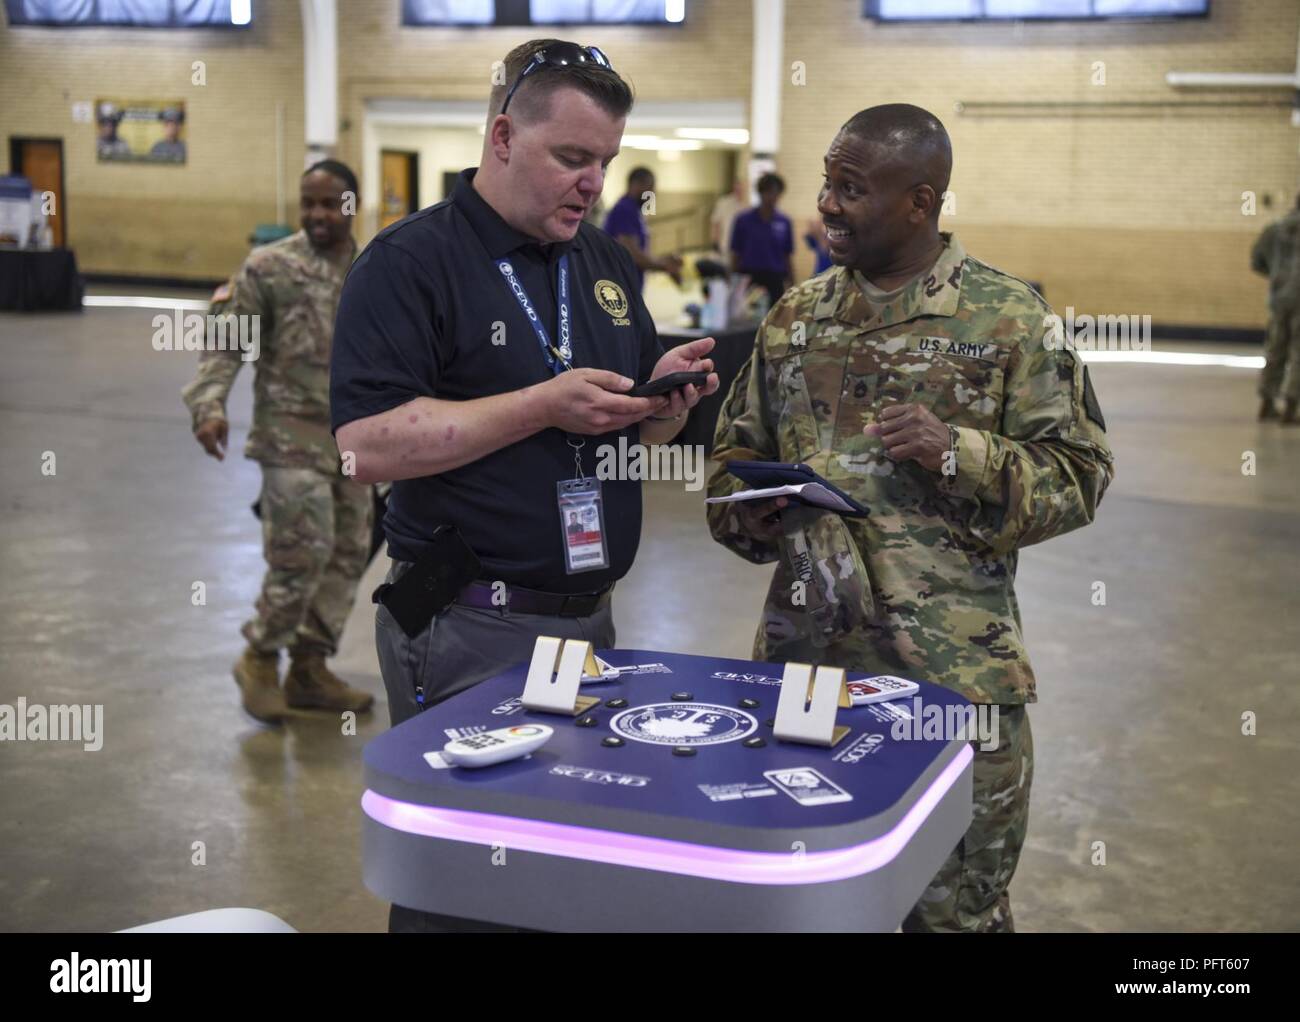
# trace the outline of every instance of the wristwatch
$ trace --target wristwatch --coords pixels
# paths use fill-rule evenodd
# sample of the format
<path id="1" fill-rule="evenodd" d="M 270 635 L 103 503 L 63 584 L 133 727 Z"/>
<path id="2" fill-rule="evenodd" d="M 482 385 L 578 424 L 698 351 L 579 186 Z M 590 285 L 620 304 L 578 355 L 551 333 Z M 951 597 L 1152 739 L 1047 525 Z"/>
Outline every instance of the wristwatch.
<path id="1" fill-rule="evenodd" d="M 950 436 L 950 442 L 949 453 L 951 457 L 952 472 L 948 476 L 954 480 L 957 473 L 957 467 L 958 445 L 959 436 L 957 428 L 949 424 L 948 428 Z"/>

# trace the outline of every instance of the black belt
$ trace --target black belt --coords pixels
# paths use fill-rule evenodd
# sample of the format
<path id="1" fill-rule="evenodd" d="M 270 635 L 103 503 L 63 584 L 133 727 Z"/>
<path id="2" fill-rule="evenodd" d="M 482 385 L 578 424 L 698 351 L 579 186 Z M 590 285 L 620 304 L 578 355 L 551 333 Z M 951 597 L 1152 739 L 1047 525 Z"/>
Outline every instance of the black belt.
<path id="1" fill-rule="evenodd" d="M 506 603 L 502 605 L 499 585 L 483 581 L 475 581 L 461 591 L 455 602 L 466 606 L 503 612 L 568 617 L 583 617 L 590 616 L 608 605 L 612 597 L 613 582 L 598 592 L 565 595 L 509 586 L 504 589 Z"/>

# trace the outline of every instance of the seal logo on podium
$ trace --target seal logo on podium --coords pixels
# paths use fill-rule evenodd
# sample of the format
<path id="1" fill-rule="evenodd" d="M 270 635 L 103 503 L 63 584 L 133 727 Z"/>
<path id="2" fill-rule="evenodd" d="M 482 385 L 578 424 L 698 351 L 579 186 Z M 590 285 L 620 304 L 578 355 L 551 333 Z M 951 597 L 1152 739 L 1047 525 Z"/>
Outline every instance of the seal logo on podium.
<path id="1" fill-rule="evenodd" d="M 624 710 L 611 719 L 610 726 L 615 733 L 629 740 L 651 744 L 671 746 L 707 746 L 742 740 L 758 730 L 758 721 L 745 711 L 714 704 L 690 702 L 669 702 L 645 705 Z"/>

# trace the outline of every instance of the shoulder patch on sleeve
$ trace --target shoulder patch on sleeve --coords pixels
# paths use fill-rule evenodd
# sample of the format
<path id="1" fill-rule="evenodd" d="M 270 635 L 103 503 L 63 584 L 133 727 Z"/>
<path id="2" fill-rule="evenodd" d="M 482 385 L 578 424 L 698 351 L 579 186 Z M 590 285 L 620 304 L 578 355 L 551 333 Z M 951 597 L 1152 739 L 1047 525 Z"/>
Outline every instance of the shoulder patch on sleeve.
<path id="1" fill-rule="evenodd" d="M 1092 384 L 1088 368 L 1085 364 L 1083 368 L 1084 398 L 1085 410 L 1088 418 L 1092 421 L 1104 432 L 1106 428 L 1106 424 Z"/>

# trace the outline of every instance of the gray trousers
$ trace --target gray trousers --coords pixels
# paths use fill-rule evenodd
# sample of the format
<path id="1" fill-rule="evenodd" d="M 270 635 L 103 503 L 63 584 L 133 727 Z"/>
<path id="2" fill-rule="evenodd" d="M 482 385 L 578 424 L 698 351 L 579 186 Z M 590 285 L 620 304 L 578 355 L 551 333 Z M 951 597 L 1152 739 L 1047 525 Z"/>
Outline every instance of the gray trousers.
<path id="1" fill-rule="evenodd" d="M 422 693 L 425 709 L 531 658 L 536 639 L 541 635 L 585 639 L 598 648 L 614 648 L 616 638 L 610 603 L 586 618 L 504 613 L 454 604 L 414 638 L 408 637 L 383 605 L 376 606 L 376 645 L 393 727 L 420 713 L 421 706 L 416 693 Z M 390 932 L 452 932 L 470 930 L 497 930 L 503 927 L 417 911 L 394 905 L 390 913 Z M 393 561 L 386 580 L 392 583 L 410 568 L 410 562 Z"/>

